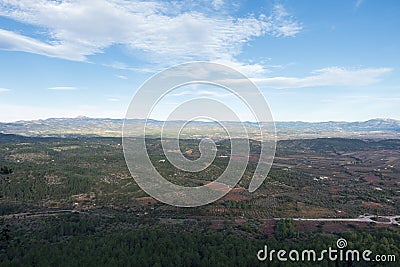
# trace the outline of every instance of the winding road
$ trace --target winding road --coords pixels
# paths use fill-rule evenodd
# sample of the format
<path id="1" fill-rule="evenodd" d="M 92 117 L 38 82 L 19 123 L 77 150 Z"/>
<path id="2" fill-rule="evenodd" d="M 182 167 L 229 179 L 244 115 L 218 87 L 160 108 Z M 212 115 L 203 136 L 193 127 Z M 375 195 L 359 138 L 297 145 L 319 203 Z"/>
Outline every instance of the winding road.
<path id="1" fill-rule="evenodd" d="M 291 219 L 295 221 L 307 221 L 330 222 L 355 222 L 372 223 L 388 225 L 395 225 L 400 226 L 400 215 L 390 216 L 365 215 L 361 215 L 357 218 L 273 218 L 273 220 Z M 43 211 L 31 212 L 19 213 L 4 215 L 0 216 L 0 218 L 8 219 L 15 218 L 23 218 L 33 216 L 47 216 L 66 213 L 74 213 L 99 216 L 113 218 L 113 216 L 96 213 L 92 213 L 83 211 L 75 210 L 61 209 L 63 210 L 55 210 Z M 178 219 L 167 218 L 159 218 L 162 220 L 176 220 Z M 213 221 L 219 221 L 217 220 L 210 220 Z M 267 220 L 272 220 L 270 219 L 264 219 Z"/>
<path id="2" fill-rule="evenodd" d="M 400 222 L 396 219 L 400 219 L 400 215 L 392 216 L 387 216 L 365 215 L 361 215 L 357 218 L 287 218 L 296 221 L 310 221 L 331 222 L 359 222 L 372 223 L 381 224 L 392 225 L 396 225 L 400 226 Z M 286 218 L 274 218 L 274 220 L 281 220 Z M 379 221 L 375 219 L 382 219 L 387 221 Z"/>

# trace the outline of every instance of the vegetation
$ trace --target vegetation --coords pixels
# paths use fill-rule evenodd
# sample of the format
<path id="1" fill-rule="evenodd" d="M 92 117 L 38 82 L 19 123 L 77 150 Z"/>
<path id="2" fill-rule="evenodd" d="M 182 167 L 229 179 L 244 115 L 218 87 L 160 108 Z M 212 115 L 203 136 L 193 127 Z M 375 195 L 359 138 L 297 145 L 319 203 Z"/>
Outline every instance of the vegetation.
<path id="1" fill-rule="evenodd" d="M 366 213 L 395 215 L 400 213 L 398 176 L 400 159 L 397 140 L 384 140 L 380 141 L 341 139 L 294 140 L 278 142 L 276 161 L 266 181 L 254 194 L 246 190 L 255 168 L 260 147 L 259 142 L 251 140 L 252 159 L 238 186 L 226 196 L 214 203 L 199 208 L 177 208 L 162 204 L 147 196 L 137 185 L 131 177 L 124 160 L 120 138 L 32 138 L 4 135 L 0 135 L 0 266 L 257 266 L 261 264 L 271 266 L 285 266 L 282 262 L 259 262 L 256 253 L 266 245 L 272 249 L 298 250 L 307 249 L 324 249 L 335 244 L 339 236 L 348 240 L 348 248 L 369 249 L 376 254 L 395 255 L 399 261 L 400 229 L 396 226 L 361 223 L 335 223 L 301 222 L 288 219 L 275 220 L 274 218 L 313 217 L 354 217 Z M 218 140 L 217 157 L 211 166 L 199 173 L 189 173 L 178 170 L 166 161 L 162 152 L 159 139 L 148 138 L 147 143 L 150 156 L 157 170 L 174 183 L 190 186 L 201 185 L 218 176 L 227 165 L 230 148 L 228 140 Z M 196 159 L 199 155 L 197 147 L 198 140 L 187 139 L 181 142 L 181 152 L 190 159 Z M 330 262 L 326 260 L 319 266 L 364 266 L 365 262 Z M 310 266 L 315 264 L 307 262 L 287 262 L 286 266 Z M 385 266 L 397 266 L 394 262 Z"/>
<path id="2" fill-rule="evenodd" d="M 6 166 L 2 167 L 0 169 L 0 174 L 5 175 L 12 174 L 13 172 L 14 171 Z"/>
<path id="3" fill-rule="evenodd" d="M 318 251 L 329 247 L 334 247 L 338 236 L 330 236 L 308 233 L 297 236 L 289 234 L 283 235 L 278 238 L 250 237 L 244 234 L 211 231 L 206 224 L 184 221 L 180 223 L 166 224 L 159 221 L 155 221 L 121 215 L 113 218 L 94 217 L 85 215 L 72 214 L 63 216 L 20 220 L 12 224 L 4 224 L 0 234 L 0 266 L 255 266 L 266 264 L 257 260 L 256 253 L 266 245 L 272 249 L 298 250 L 311 249 Z M 400 231 L 391 231 L 383 230 L 361 231 L 342 233 L 340 237 L 348 239 L 348 249 L 371 250 L 376 254 L 385 255 L 394 255 L 398 258 L 400 254 Z M 363 266 L 364 262 L 353 263 L 337 261 L 331 262 L 327 259 L 319 263 L 323 266 Z M 276 225 L 283 232 L 294 225 L 293 221 L 282 220 L 282 224 Z M 314 266 L 315 262 L 288 262 L 287 266 Z M 270 266 L 282 266 L 282 262 L 276 260 L 272 262 L 268 262 Z M 385 266 L 398 266 L 389 262 Z"/>

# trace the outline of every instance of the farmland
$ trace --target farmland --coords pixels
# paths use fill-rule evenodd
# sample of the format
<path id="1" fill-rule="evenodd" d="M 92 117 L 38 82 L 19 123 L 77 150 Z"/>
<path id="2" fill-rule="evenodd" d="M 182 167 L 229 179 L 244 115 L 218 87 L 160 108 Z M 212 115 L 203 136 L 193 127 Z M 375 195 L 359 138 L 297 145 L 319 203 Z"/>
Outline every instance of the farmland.
<path id="1" fill-rule="evenodd" d="M 238 185 L 225 196 L 212 204 L 195 208 L 179 208 L 160 203 L 142 191 L 131 176 L 125 162 L 120 138 L 104 137 L 78 137 L 72 138 L 44 137 L 23 137 L 15 135 L 0 135 L 0 165 L 3 171 L 0 175 L 1 217 L 3 224 L 3 235 L 12 239 L 7 243 L 3 243 L 3 258 L 18 259 L 16 255 L 10 256 L 10 250 L 22 249 L 16 242 L 24 242 L 31 245 L 37 239 L 50 245 L 56 242 L 63 242 L 67 248 L 82 238 L 87 237 L 91 240 L 102 233 L 132 233 L 134 240 L 136 235 L 152 235 L 160 230 L 173 235 L 179 229 L 183 239 L 198 235 L 202 241 L 206 232 L 214 238 L 231 238 L 232 245 L 239 241 L 234 238 L 245 239 L 253 249 L 256 244 L 284 239 L 294 246 L 299 246 L 300 242 L 322 242 L 316 240 L 332 240 L 337 236 L 351 236 L 352 231 L 359 235 L 370 232 L 373 238 L 383 235 L 392 236 L 400 231 L 397 225 L 335 220 L 356 218 L 364 214 L 387 216 L 400 214 L 400 184 L 399 180 L 400 158 L 400 141 L 396 139 L 372 140 L 331 138 L 284 140 L 278 142 L 276 156 L 272 169 L 262 186 L 252 194 L 247 189 L 258 160 L 259 142 L 250 139 L 251 151 L 248 167 Z M 209 167 L 198 173 L 187 172 L 177 169 L 166 160 L 159 139 L 147 138 L 147 149 L 155 168 L 171 182 L 187 186 L 195 186 L 209 183 L 223 172 L 229 160 L 230 146 L 229 140 L 217 140 L 217 156 Z M 199 140 L 187 139 L 180 142 L 181 151 L 188 159 L 197 159 L 200 155 L 198 149 Z M 294 229 L 281 231 L 282 223 L 275 218 L 294 218 Z M 308 221 L 303 219 L 325 218 L 333 221 Z M 33 233 L 33 240 L 29 240 L 25 233 Z M 46 232 L 40 227 L 48 227 L 53 230 Z M 107 243 L 119 237 L 114 236 L 109 240 L 102 240 Z M 362 244 L 356 239 L 352 239 L 357 245 Z M 26 249 L 18 253 L 31 253 Z"/>

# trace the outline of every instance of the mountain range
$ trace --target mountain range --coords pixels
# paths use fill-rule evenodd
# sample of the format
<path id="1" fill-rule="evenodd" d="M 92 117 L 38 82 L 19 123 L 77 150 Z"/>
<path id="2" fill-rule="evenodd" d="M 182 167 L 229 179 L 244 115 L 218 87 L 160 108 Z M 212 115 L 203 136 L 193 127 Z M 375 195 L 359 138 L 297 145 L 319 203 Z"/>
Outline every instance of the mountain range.
<path id="1" fill-rule="evenodd" d="M 323 122 L 304 122 L 300 121 L 288 122 L 275 122 L 278 139 L 312 138 L 325 137 L 379 138 L 400 138 L 400 120 L 388 119 L 371 119 L 371 120 L 360 122 L 339 122 L 335 121 Z M 124 119 L 78 117 L 76 118 L 51 118 L 42 120 L 22 121 L 7 123 L 0 123 L 0 133 L 15 134 L 26 136 L 52 136 L 56 137 L 77 136 L 105 136 L 120 137 Z M 215 122 L 194 121 L 187 124 L 181 133 L 188 138 L 202 136 L 223 136 L 227 133 Z M 164 121 L 152 120 L 147 121 L 146 135 L 158 135 L 164 125 Z M 262 128 L 266 123 L 244 122 L 247 130 L 252 138 L 257 138 L 259 124 Z M 144 135 L 134 126 L 143 124 L 144 120 L 138 119 L 133 119 L 129 121 L 132 136 L 139 136 Z M 234 131 L 230 136 L 243 137 L 241 122 L 224 122 L 224 124 L 229 124 Z M 174 132 L 183 125 L 183 121 L 172 121 L 164 129 L 165 132 L 170 133 Z"/>

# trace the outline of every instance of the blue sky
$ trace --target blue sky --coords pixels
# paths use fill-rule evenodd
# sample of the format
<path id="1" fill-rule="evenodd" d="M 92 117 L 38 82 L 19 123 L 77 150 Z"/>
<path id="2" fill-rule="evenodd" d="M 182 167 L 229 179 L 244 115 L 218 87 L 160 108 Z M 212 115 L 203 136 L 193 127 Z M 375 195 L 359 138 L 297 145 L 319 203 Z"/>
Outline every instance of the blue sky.
<path id="1" fill-rule="evenodd" d="M 126 1 L 120 0 L 98 1 L 34 1 L 0 0 L 0 121 L 9 121 L 79 116 L 123 118 L 132 96 L 142 83 L 157 72 L 173 65 L 195 60 L 223 63 L 242 72 L 255 82 L 268 100 L 275 120 L 284 121 L 300 120 L 305 121 L 355 121 L 376 118 L 389 118 L 400 119 L 400 1 L 390 0 L 280 1 Z M 177 102 L 198 96 L 227 98 L 226 94 L 217 90 L 193 86 L 173 93 L 165 102 Z M 161 108 L 154 118 L 163 120 L 167 109 Z"/>

